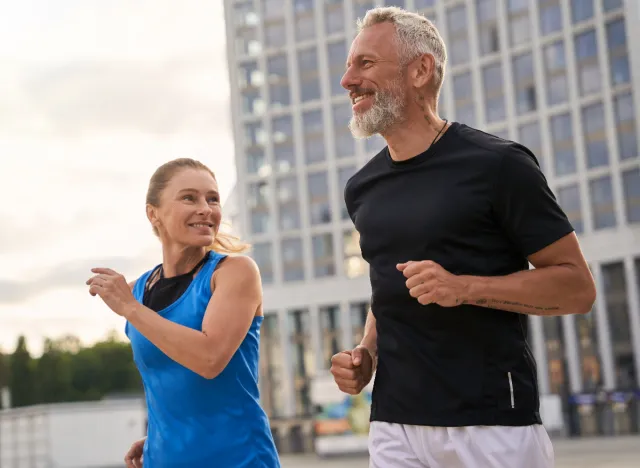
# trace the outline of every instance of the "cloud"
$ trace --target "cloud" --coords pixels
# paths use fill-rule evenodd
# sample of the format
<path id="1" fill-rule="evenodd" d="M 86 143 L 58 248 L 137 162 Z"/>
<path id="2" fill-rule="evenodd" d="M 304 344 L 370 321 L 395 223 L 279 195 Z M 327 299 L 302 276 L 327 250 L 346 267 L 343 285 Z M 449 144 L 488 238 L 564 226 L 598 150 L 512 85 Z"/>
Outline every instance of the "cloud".
<path id="1" fill-rule="evenodd" d="M 4 65 L 0 71 L 0 102 L 7 103 L 0 108 L 0 133 L 8 135 L 24 134 L 57 135 L 68 137 L 76 137 L 94 133 L 105 134 L 122 131 L 158 135 L 209 135 L 213 132 L 228 132 L 230 128 L 230 111 L 220 112 L 229 109 L 229 87 L 225 75 L 216 70 L 216 62 L 207 56 L 184 58 L 153 62 L 137 61 L 81 61 L 58 64 L 22 64 Z"/>
<path id="2" fill-rule="evenodd" d="M 86 259 L 60 264 L 45 271 L 42 275 L 31 280 L 0 280 L 0 305 L 16 304 L 46 293 L 51 290 L 83 287 L 86 280 L 93 274 L 89 270 L 94 267 L 107 267 L 124 274 L 128 281 L 132 281 L 141 274 L 154 266 L 152 258 L 149 252 L 135 257 L 110 257 Z"/>

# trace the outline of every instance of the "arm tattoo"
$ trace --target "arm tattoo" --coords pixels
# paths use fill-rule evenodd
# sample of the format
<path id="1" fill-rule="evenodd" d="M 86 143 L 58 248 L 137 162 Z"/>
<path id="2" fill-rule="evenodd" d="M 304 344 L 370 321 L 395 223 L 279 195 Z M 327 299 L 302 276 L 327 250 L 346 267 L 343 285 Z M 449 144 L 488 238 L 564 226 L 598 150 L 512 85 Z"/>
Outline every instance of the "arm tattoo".
<path id="1" fill-rule="evenodd" d="M 505 305 L 509 306 L 522 307 L 528 309 L 542 311 L 551 311 L 561 309 L 557 306 L 553 306 L 547 307 L 533 305 L 510 301 L 504 301 L 492 299 L 490 300 L 484 299 L 480 299 L 476 301 L 477 306 L 478 305 L 491 307 L 491 305 Z"/>

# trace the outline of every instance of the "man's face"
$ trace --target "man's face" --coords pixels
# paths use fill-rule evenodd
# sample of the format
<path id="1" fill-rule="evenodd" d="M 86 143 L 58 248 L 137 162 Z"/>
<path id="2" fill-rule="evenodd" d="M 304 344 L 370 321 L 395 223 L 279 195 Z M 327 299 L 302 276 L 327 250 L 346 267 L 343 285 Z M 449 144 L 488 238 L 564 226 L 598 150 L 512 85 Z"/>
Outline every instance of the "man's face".
<path id="1" fill-rule="evenodd" d="M 364 29 L 353 41 L 347 61 L 347 68 L 340 84 L 348 90 L 352 101 L 353 116 L 349 125 L 354 136 L 358 138 L 368 137 L 377 133 L 383 133 L 395 124 L 402 121 L 406 107 L 406 78 L 401 68 L 395 37 L 395 27 L 390 23 L 381 23 Z"/>

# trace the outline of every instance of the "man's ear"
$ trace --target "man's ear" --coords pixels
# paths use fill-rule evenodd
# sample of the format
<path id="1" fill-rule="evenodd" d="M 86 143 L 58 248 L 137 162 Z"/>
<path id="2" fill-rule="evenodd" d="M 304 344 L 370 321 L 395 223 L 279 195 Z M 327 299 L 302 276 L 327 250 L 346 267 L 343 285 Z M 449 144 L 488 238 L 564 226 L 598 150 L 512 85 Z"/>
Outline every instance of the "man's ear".
<path id="1" fill-rule="evenodd" d="M 422 89 L 431 82 L 435 73 L 435 59 L 432 54 L 426 53 L 416 58 L 410 66 L 412 69 L 410 73 L 413 82 L 412 86 L 418 89 Z"/>

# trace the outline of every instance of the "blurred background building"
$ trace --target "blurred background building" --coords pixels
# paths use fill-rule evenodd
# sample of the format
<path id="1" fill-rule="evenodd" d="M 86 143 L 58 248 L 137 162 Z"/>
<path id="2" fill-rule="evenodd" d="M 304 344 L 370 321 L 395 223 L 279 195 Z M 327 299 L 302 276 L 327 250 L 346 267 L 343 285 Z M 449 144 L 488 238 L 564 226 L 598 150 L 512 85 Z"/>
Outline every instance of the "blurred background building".
<path id="1" fill-rule="evenodd" d="M 440 115 L 524 144 L 537 155 L 549 183 L 575 227 L 600 291 L 593 311 L 587 315 L 530 319 L 530 339 L 537 361 L 541 394 L 560 395 L 568 433 L 637 432 L 637 419 L 628 405 L 638 398 L 640 369 L 640 165 L 638 140 L 640 99 L 640 32 L 640 3 L 620 0 L 302 0 L 225 0 L 229 67 L 236 150 L 237 184 L 234 193 L 236 225 L 254 246 L 253 256 L 261 268 L 265 293 L 266 319 L 263 327 L 261 383 L 264 405 L 273 421 L 276 437 L 295 431 L 309 435 L 313 405 L 309 394 L 312 379 L 328 369 L 333 353 L 359 343 L 370 299 L 368 268 L 360 256 L 358 238 L 347 215 L 342 194 L 347 179 L 385 145 L 381 137 L 356 142 L 346 127 L 351 114 L 349 98 L 339 84 L 357 19 L 374 6 L 395 5 L 423 14 L 436 23 L 448 47 L 449 65 L 440 103 Z M 598 404 L 610 409 L 599 413 Z"/>

